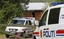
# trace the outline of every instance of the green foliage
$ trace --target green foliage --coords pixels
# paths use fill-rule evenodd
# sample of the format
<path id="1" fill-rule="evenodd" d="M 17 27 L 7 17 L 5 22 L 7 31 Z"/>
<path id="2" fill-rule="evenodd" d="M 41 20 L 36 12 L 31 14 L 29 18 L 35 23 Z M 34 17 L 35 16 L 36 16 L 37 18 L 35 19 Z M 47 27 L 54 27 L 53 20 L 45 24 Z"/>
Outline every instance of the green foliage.
<path id="1" fill-rule="evenodd" d="M 23 10 L 20 4 L 21 2 L 22 4 L 22 0 L 0 0 L 0 24 L 3 23 L 8 23 L 12 18 L 17 16 L 22 17 L 23 15 Z M 24 0 L 24 3 L 28 3 L 28 2 Z"/>
<path id="2" fill-rule="evenodd" d="M 64 0 L 55 0 L 53 1 L 60 2 L 64 2 Z"/>

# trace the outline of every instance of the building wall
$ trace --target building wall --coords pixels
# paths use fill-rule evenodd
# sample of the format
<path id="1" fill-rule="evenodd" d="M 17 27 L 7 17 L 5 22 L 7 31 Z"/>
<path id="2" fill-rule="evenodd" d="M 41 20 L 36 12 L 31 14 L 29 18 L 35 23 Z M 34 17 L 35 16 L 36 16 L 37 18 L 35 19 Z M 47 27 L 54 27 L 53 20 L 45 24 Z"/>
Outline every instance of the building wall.
<path id="1" fill-rule="evenodd" d="M 42 12 L 43 11 L 37 11 L 36 10 L 35 15 L 36 20 L 39 20 L 41 16 Z"/>
<path id="2" fill-rule="evenodd" d="M 24 17 L 32 17 L 32 12 L 24 12 Z"/>
<path id="3" fill-rule="evenodd" d="M 26 12 L 24 13 L 24 17 L 33 17 L 34 14 L 35 19 L 38 20 L 40 19 L 42 13 L 41 12 L 43 11 L 40 10 L 38 11 L 34 11 L 34 13 L 32 12 Z"/>

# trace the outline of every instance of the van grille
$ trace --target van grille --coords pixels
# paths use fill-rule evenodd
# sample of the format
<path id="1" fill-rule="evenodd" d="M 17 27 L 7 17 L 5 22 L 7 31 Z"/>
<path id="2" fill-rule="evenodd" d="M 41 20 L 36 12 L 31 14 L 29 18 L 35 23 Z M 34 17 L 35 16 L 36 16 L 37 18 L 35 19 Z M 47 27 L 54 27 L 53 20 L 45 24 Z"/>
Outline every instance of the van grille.
<path id="1" fill-rule="evenodd" d="M 9 29 L 9 31 L 18 31 L 18 29 Z"/>

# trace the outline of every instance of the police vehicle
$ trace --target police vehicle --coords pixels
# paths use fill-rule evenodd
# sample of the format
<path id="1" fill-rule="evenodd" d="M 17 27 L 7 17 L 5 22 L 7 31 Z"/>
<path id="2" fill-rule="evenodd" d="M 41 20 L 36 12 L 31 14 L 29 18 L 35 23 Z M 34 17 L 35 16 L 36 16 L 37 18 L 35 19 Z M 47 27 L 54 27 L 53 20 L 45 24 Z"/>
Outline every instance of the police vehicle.
<path id="1" fill-rule="evenodd" d="M 53 6 L 46 9 L 44 13 L 43 13 L 39 22 L 39 24 L 37 28 L 36 27 L 36 31 L 34 31 L 34 34 L 33 39 L 64 39 L 64 4 L 60 4 L 60 5 Z"/>
<path id="2" fill-rule="evenodd" d="M 29 37 L 30 36 L 31 38 L 32 34 L 32 28 L 28 26 L 34 26 L 34 24 L 35 18 L 31 17 L 27 17 L 21 18 L 15 17 L 17 18 L 13 18 L 9 23 L 9 26 L 6 27 L 5 31 L 11 33 L 11 34 L 15 34 L 19 32 L 21 33 L 21 36 L 25 37 Z M 8 39 L 10 35 L 6 34 L 6 36 Z M 26 28 L 26 26 L 27 26 L 27 27 Z"/>

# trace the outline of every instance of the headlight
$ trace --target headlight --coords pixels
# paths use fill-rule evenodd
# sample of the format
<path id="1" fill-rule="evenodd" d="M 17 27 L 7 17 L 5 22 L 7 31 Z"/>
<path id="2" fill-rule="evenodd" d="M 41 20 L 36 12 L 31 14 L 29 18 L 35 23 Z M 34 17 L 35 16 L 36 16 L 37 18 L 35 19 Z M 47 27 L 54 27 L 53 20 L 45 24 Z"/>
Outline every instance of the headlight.
<path id="1" fill-rule="evenodd" d="M 21 30 L 27 30 L 27 28 L 23 29 Z"/>

